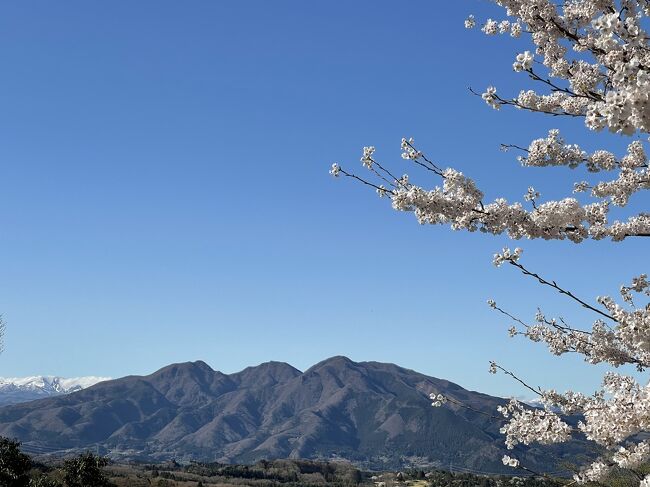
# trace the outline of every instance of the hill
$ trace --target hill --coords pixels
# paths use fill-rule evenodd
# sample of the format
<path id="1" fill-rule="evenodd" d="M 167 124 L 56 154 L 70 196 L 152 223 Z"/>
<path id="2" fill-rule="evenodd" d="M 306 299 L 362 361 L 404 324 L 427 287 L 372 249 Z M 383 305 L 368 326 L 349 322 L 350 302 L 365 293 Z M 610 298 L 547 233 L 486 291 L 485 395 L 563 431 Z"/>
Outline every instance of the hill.
<path id="1" fill-rule="evenodd" d="M 486 416 L 454 406 L 431 408 L 428 393 L 442 393 L 481 411 L 494 412 L 503 399 L 467 390 L 446 380 L 431 377 L 391 364 L 372 362 L 356 363 L 345 357 L 332 357 L 302 372 L 285 363 L 270 362 L 229 375 L 213 370 L 204 362 L 173 364 L 147 376 L 131 376 L 104 382 L 68 395 L 0 408 L 0 435 L 17 438 L 34 452 L 75 452 L 89 448 L 119 458 L 158 461 L 171 459 L 213 461 L 227 463 L 252 463 L 262 459 L 295 458 L 324 460 L 345 459 L 365 468 L 390 469 L 413 465 L 451 466 L 491 472 L 509 471 L 499 461 L 505 452 L 498 424 Z M 515 454 L 530 468 L 554 472 L 562 458 L 575 461 L 576 454 L 585 451 L 582 444 L 573 443 L 554 448 L 519 449 Z"/>

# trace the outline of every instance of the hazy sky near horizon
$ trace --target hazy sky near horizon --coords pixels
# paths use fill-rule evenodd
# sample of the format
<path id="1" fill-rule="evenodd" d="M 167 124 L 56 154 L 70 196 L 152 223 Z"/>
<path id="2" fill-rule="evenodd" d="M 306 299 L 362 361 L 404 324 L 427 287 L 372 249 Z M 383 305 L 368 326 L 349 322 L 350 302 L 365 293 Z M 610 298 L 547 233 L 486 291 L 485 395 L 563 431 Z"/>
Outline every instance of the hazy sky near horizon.
<path id="1" fill-rule="evenodd" d="M 525 248 L 524 263 L 588 299 L 614 293 L 648 262 L 645 242 L 521 242 L 418 225 L 412 215 L 392 212 L 387 201 L 349 180 L 333 180 L 327 172 L 333 161 L 362 173 L 359 159 L 363 145 L 376 145 L 376 158 L 428 185 L 429 175 L 413 171 L 399 156 L 400 137 L 408 136 L 441 165 L 455 167 L 475 178 L 490 198 L 520 199 L 532 183 L 545 199 L 566 195 L 584 175 L 566 170 L 521 168 L 512 153 L 499 152 L 499 143 L 525 144 L 554 127 L 588 148 L 624 148 L 628 139 L 586 132 L 580 120 L 561 120 L 508 110 L 495 112 L 467 90 L 495 84 L 502 93 L 516 93 L 527 81 L 510 68 L 515 55 L 529 47 L 525 39 L 489 38 L 463 28 L 464 17 L 498 15 L 488 1 L 445 2 L 249 0 L 229 1 L 50 2 L 38 1 L 4 3 L 0 8 L 0 164 L 0 310 L 8 324 L 5 352 L 0 357 L 0 377 L 45 374 L 68 376 L 146 374 L 172 362 L 202 360 L 226 373 L 269 360 L 286 361 L 302 370 L 331 355 L 395 363 L 481 391 L 504 395 L 527 395 L 515 382 L 487 374 L 489 360 L 496 360 L 539 386 L 590 391 L 596 387 L 603 369 L 587 366 L 575 358 L 553 358 L 541 346 L 507 338 L 509 323 L 487 308 L 488 297 L 525 318 L 533 318 L 538 305 L 583 327 L 593 317 L 508 268 L 494 269 L 490 256 L 506 244 Z"/>

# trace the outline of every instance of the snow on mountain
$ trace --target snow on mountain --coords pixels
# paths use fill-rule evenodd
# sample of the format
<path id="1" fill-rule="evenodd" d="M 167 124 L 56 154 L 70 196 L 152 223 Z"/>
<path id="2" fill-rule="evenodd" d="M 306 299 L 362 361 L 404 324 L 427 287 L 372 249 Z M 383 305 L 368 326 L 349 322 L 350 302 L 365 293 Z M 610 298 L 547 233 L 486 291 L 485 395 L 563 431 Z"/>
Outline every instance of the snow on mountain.
<path id="1" fill-rule="evenodd" d="M 73 378 L 65 378 L 54 376 L 30 376 L 32 377 L 14 378 L 4 378 L 0 377 L 0 406 L 20 403 L 43 398 L 75 392 L 91 386 L 99 382 L 111 379 L 107 377 L 97 377 L 93 376 Z"/>

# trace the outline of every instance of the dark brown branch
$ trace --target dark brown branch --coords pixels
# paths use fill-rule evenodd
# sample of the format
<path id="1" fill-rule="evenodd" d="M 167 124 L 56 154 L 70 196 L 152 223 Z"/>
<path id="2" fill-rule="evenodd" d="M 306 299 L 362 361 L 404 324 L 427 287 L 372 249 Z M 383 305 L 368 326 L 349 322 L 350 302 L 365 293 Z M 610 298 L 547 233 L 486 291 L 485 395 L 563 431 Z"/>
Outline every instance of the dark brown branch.
<path id="1" fill-rule="evenodd" d="M 515 374 L 499 365 L 494 362 L 491 363 L 496 367 L 496 368 L 500 370 L 505 374 L 510 376 L 521 384 L 528 389 L 539 396 L 542 396 L 541 389 L 536 389 L 531 386 L 515 375 Z"/>
<path id="2" fill-rule="evenodd" d="M 520 269 L 523 274 L 535 278 L 542 284 L 553 288 L 561 294 L 565 295 L 582 305 L 585 308 L 595 312 L 600 315 L 615 322 L 618 321 L 610 315 L 590 305 L 570 292 L 562 288 L 554 281 L 548 281 L 539 275 L 530 271 L 516 261 L 508 260 L 510 264 Z"/>
<path id="3" fill-rule="evenodd" d="M 479 410 L 465 404 L 455 399 L 448 396 L 444 396 L 446 400 L 458 406 L 476 413 L 484 415 L 492 419 L 500 421 L 506 421 L 506 418 L 493 415 L 484 411 Z"/>
<path id="4" fill-rule="evenodd" d="M 552 92 L 559 92 L 564 93 L 572 97 L 577 98 L 586 98 L 590 100 L 597 101 L 603 101 L 602 96 L 596 93 L 591 93 L 588 95 L 581 95 L 574 92 L 566 88 L 559 87 L 549 79 L 545 79 L 541 77 L 531 69 L 525 70 L 533 80 L 541 82 L 551 87 Z"/>
<path id="5" fill-rule="evenodd" d="M 346 172 L 344 169 L 340 168 L 340 171 L 344 176 L 352 178 L 357 180 L 363 184 L 374 188 L 377 190 L 385 192 L 394 196 L 395 192 L 387 188 L 383 188 L 363 179 L 363 178 L 359 177 L 354 174 Z"/>
<path id="6" fill-rule="evenodd" d="M 521 104 L 514 99 L 510 100 L 503 99 L 498 95 L 494 94 L 493 96 L 500 106 L 508 105 L 513 106 L 525 110 L 538 113 L 542 113 L 553 116 L 561 116 L 580 117 L 584 117 L 584 114 L 575 114 L 564 111 L 556 112 L 531 108 Z M 473 94 L 477 96 L 481 96 L 481 94 L 477 93 L 469 86 L 469 91 Z"/>
<path id="7" fill-rule="evenodd" d="M 371 162 L 378 167 L 383 171 L 390 177 L 395 181 L 399 181 L 400 179 L 393 175 L 390 171 L 385 168 L 379 163 L 373 159 L 371 157 L 370 159 Z M 385 181 L 390 184 L 394 186 L 396 186 L 391 182 L 390 182 L 382 176 L 375 170 L 371 166 L 371 170 Z"/>
<path id="8" fill-rule="evenodd" d="M 420 156 L 427 164 L 422 163 L 416 159 L 411 159 L 417 164 L 425 168 L 426 169 L 431 171 L 438 175 L 442 178 L 445 179 L 442 169 L 426 157 L 423 153 L 419 151 L 406 139 L 406 144 L 412 149 L 417 152 Z"/>

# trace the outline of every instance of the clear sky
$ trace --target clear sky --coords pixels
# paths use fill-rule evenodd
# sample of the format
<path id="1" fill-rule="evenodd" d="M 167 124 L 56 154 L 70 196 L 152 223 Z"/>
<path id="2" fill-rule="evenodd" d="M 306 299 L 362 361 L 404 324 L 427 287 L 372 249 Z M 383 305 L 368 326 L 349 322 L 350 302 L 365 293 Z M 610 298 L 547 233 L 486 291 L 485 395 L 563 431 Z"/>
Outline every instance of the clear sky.
<path id="1" fill-rule="evenodd" d="M 590 323 L 592 317 L 508 268 L 494 269 L 490 258 L 508 239 L 419 226 L 412 215 L 394 213 L 385 200 L 349 181 L 336 181 L 326 173 L 334 160 L 361 172 L 359 159 L 363 145 L 376 145 L 378 160 L 394 164 L 400 174 L 410 169 L 399 157 L 399 139 L 409 135 L 441 165 L 452 165 L 477 179 L 489 197 L 521 198 L 531 183 L 548 198 L 566 195 L 583 175 L 565 170 L 521 169 L 514 156 L 499 151 L 500 142 L 524 144 L 558 126 L 569 139 L 591 148 L 624 148 L 624 138 L 587 134 L 580 121 L 564 121 L 508 110 L 497 113 L 467 91 L 495 84 L 503 94 L 516 93 L 526 80 L 510 68 L 515 54 L 529 47 L 524 40 L 488 38 L 461 25 L 469 12 L 480 18 L 497 13 L 488 2 L 380 1 L 373 0 L 312 2 L 297 0 L 58 2 L 37 1 L 3 2 L 0 10 L 0 309 L 8 323 L 5 352 L 0 357 L 0 376 L 51 374 L 66 376 L 147 374 L 168 363 L 200 359 L 227 373 L 273 359 L 304 369 L 329 356 L 392 362 L 475 389 L 502 395 L 526 395 L 513 381 L 486 373 L 492 358 L 540 386 L 593 390 L 602 371 L 570 358 L 551 358 L 541 346 L 507 338 L 508 324 L 484 304 L 489 297 L 525 317 L 533 317 L 538 304 L 581 325 Z M 526 264 L 588 299 L 614 293 L 647 263 L 647 243 L 631 241 L 622 243 L 523 242 Z"/>

